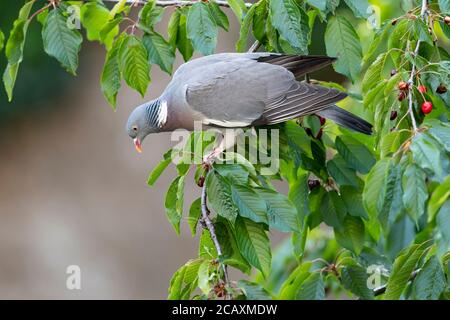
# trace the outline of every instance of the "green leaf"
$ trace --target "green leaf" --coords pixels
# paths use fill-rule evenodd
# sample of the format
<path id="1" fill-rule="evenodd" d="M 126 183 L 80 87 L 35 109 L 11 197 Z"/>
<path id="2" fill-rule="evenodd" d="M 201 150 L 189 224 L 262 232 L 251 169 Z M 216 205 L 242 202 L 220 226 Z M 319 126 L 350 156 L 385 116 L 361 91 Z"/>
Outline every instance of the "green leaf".
<path id="1" fill-rule="evenodd" d="M 172 160 L 169 156 L 158 163 L 158 165 L 153 169 L 148 178 L 147 183 L 149 186 L 153 186 L 158 179 L 164 171 L 169 165 L 172 161 Z"/>
<path id="2" fill-rule="evenodd" d="M 267 0 L 259 0 L 254 6 L 254 13 L 252 21 L 252 29 L 254 37 L 261 43 L 264 44 L 267 42 L 266 31 L 267 18 L 269 13 L 268 10 Z M 251 7 L 247 15 L 249 15 L 249 12 L 253 10 Z"/>
<path id="3" fill-rule="evenodd" d="M 342 230 L 335 230 L 335 234 L 337 242 L 345 248 L 350 250 L 356 254 L 359 255 L 364 245 L 364 241 L 365 229 L 364 224 L 360 218 L 347 215 L 344 221 Z"/>
<path id="4" fill-rule="evenodd" d="M 320 10 L 321 11 L 325 12 L 327 8 L 327 0 L 306 0 L 306 4 L 307 3 L 312 6 Z"/>
<path id="5" fill-rule="evenodd" d="M 355 139 L 348 136 L 338 136 L 335 142 L 335 146 L 339 153 L 346 162 L 349 167 L 360 172 L 364 174 L 369 172 L 372 167 L 375 163 L 375 159 L 371 152 L 361 143 Z"/>
<path id="6" fill-rule="evenodd" d="M 198 256 L 202 258 L 209 259 L 217 258 L 218 256 L 216 249 L 210 234 L 208 230 L 204 229 L 203 228 L 200 238 L 199 245 L 199 249 Z"/>
<path id="7" fill-rule="evenodd" d="M 207 189 L 207 193 L 210 195 L 209 200 L 211 206 L 217 214 L 227 219 L 233 224 L 238 214 L 238 210 L 234 203 L 232 199 L 231 190 L 229 183 L 220 175 L 214 170 L 209 172 L 207 176 L 205 181 Z"/>
<path id="8" fill-rule="evenodd" d="M 341 280 L 345 288 L 360 298 L 366 300 L 372 300 L 374 297 L 373 291 L 369 289 L 367 285 L 368 275 L 366 269 L 358 265 L 349 265 L 342 268 L 341 273 Z"/>
<path id="9" fill-rule="evenodd" d="M 78 30 L 74 29 L 70 29 L 67 23 L 67 19 L 63 14 L 61 9 L 57 8 L 49 12 L 48 16 L 42 30 L 42 34 L 45 52 L 49 55 L 57 59 L 66 70 L 75 76 L 78 65 L 78 54 L 80 50 L 82 41 L 82 37 Z"/>
<path id="10" fill-rule="evenodd" d="M 101 32 L 103 28 L 109 21 L 109 10 L 105 7 L 97 2 L 89 2 L 84 4 L 81 8 L 81 22 L 87 31 L 87 39 L 91 41 L 98 40 L 105 44 L 106 48 L 109 50 L 115 37 L 118 33 L 119 29 L 117 20 L 111 25 L 109 31 L 101 37 Z"/>
<path id="11" fill-rule="evenodd" d="M 239 211 L 239 215 L 247 218 L 255 222 L 268 224 L 267 212 L 266 204 L 259 194 L 249 187 L 241 185 L 231 185 L 231 193 L 233 201 L 236 205 Z"/>
<path id="12" fill-rule="evenodd" d="M 208 3 L 208 4 L 211 14 L 213 17 L 217 25 L 221 27 L 225 30 L 228 31 L 229 25 L 228 17 L 227 16 L 218 5 L 216 2 L 212 1 Z"/>
<path id="13" fill-rule="evenodd" d="M 450 0 L 438 0 L 439 6 L 440 9 L 442 13 L 446 14 L 450 14 Z"/>
<path id="14" fill-rule="evenodd" d="M 296 267 L 290 274 L 281 286 L 280 293 L 278 297 L 279 300 L 292 300 L 296 298 L 300 287 L 302 284 L 308 277 L 311 273 L 309 271 L 311 267 L 312 262 L 305 262 Z"/>
<path id="15" fill-rule="evenodd" d="M 248 185 L 249 177 L 249 172 L 241 165 L 236 163 L 233 163 L 229 164 L 218 164 L 214 165 L 214 169 L 222 176 L 226 178 L 230 183 L 234 184 L 247 186 Z"/>
<path id="16" fill-rule="evenodd" d="M 367 0 L 344 0 L 347 5 L 353 12 L 356 18 L 368 18 L 370 14 L 369 8 L 369 4 Z"/>
<path id="17" fill-rule="evenodd" d="M 393 32 L 391 34 L 388 39 L 388 48 L 393 61 L 396 67 L 400 67 L 401 60 L 402 54 L 401 50 L 403 50 L 409 37 L 410 31 L 411 33 L 411 28 L 410 24 L 412 20 L 404 19 L 406 20 L 402 20 L 398 21 L 394 28 Z M 390 50 L 392 49 L 402 49 L 400 50 Z"/>
<path id="18" fill-rule="evenodd" d="M 198 286 L 205 295 L 208 295 L 211 290 L 210 277 L 211 270 L 213 269 L 209 260 L 204 260 L 199 267 L 198 272 Z"/>
<path id="19" fill-rule="evenodd" d="M 179 26 L 177 36 L 177 40 L 176 44 L 178 49 L 182 55 L 185 61 L 187 61 L 192 57 L 194 49 L 191 42 L 188 38 L 187 31 L 187 17 L 185 14 L 181 14 L 179 20 Z"/>
<path id="20" fill-rule="evenodd" d="M 125 7 L 128 0 L 118 0 L 118 1 L 113 7 L 110 12 L 108 21 L 109 20 L 113 20 L 117 14 L 118 14 L 125 10 Z"/>
<path id="21" fill-rule="evenodd" d="M 427 132 L 434 138 L 444 147 L 447 152 L 450 152 L 450 126 L 448 123 L 444 123 L 439 121 L 434 121 L 430 122 L 431 125 Z"/>
<path id="22" fill-rule="evenodd" d="M 323 216 L 324 222 L 328 225 L 337 229 L 342 228 L 343 224 L 346 214 L 346 208 L 345 204 L 335 190 L 330 192 L 326 193 L 322 200 L 321 207 L 321 211 Z"/>
<path id="23" fill-rule="evenodd" d="M 363 92 L 367 92 L 371 89 L 375 87 L 380 81 L 384 80 L 383 73 L 386 63 L 388 55 L 387 53 L 381 53 L 377 58 L 369 68 L 368 68 L 362 81 L 362 88 Z"/>
<path id="24" fill-rule="evenodd" d="M 100 31 L 99 34 L 99 40 L 106 45 L 106 49 L 109 50 L 111 49 L 110 41 L 112 45 L 113 40 L 118 33 L 119 31 L 119 25 L 122 20 L 123 20 L 122 16 L 118 16 L 118 17 L 110 21 L 109 21 L 102 26 Z"/>
<path id="25" fill-rule="evenodd" d="M 425 264 L 418 274 L 413 284 L 413 293 L 414 299 L 421 300 L 437 300 L 446 287 L 446 281 L 445 276 L 438 258 L 436 256 L 432 256 Z"/>
<path id="26" fill-rule="evenodd" d="M 415 162 L 423 169 L 427 172 L 434 173 L 435 177 L 434 178 L 441 183 L 446 175 L 447 170 L 449 161 L 447 156 L 441 155 L 440 147 L 431 137 L 424 133 L 415 136 L 412 141 L 410 148 L 412 152 Z"/>
<path id="27" fill-rule="evenodd" d="M 334 16 L 329 20 L 325 35 L 326 50 L 328 55 L 334 57 L 338 57 L 338 60 L 334 64 L 334 69 L 338 72 L 345 75 L 354 82 L 359 76 L 361 68 L 362 51 L 359 37 L 352 25 L 347 19 L 342 16 Z"/>
<path id="28" fill-rule="evenodd" d="M 424 172 L 420 168 L 414 164 L 410 164 L 406 169 L 403 175 L 402 181 L 404 193 L 403 196 L 403 203 L 406 210 L 410 217 L 417 223 L 419 219 L 425 212 L 425 203 L 428 197 L 427 186 L 426 188 L 425 179 L 426 177 Z"/>
<path id="29" fill-rule="evenodd" d="M 6 92 L 8 97 L 8 101 L 12 101 L 13 94 L 13 90 L 17 76 L 19 66 L 22 61 L 25 41 L 29 22 L 28 18 L 34 2 L 27 2 L 20 10 L 18 18 L 15 21 L 6 44 L 5 53 L 8 63 L 3 75 L 3 80 Z"/>
<path id="30" fill-rule="evenodd" d="M 362 200 L 362 192 L 358 189 L 348 186 L 344 186 L 340 188 L 341 196 L 347 208 L 348 213 L 353 216 L 363 218 L 368 220 L 368 216 L 366 211 L 364 208 Z"/>
<path id="31" fill-rule="evenodd" d="M 436 217 L 436 226 L 439 231 L 441 238 L 440 242 L 443 243 L 444 250 L 448 250 L 450 246 L 450 200 L 447 200 L 442 206 L 438 213 Z"/>
<path id="32" fill-rule="evenodd" d="M 126 35 L 124 38 L 119 51 L 119 66 L 122 74 L 127 84 L 132 88 L 138 91 L 142 97 L 145 95 L 148 85 L 150 82 L 150 67 L 148 61 L 148 54 L 146 49 L 139 38 L 133 35 Z"/>
<path id="33" fill-rule="evenodd" d="M 158 64 L 162 70 L 170 74 L 172 73 L 172 66 L 175 59 L 175 55 L 169 43 L 159 34 L 155 32 L 151 32 L 144 35 L 142 41 L 147 50 L 148 54 L 149 62 L 154 64 Z"/>
<path id="34" fill-rule="evenodd" d="M 426 242 L 421 244 L 415 244 L 402 250 L 397 257 L 394 262 L 393 269 L 391 275 L 388 280 L 385 294 L 383 299 L 390 300 L 398 300 L 401 296 L 410 278 L 412 273 L 418 262 L 423 255 L 430 244 Z"/>
<path id="35" fill-rule="evenodd" d="M 450 175 L 448 176 L 447 176 L 443 183 L 437 186 L 435 190 L 434 190 L 428 203 L 428 220 L 429 222 L 433 220 L 440 207 L 443 205 L 450 196 Z"/>
<path id="36" fill-rule="evenodd" d="M 122 35 L 114 43 L 110 51 L 107 52 L 104 65 L 101 76 L 101 89 L 103 94 L 115 111 L 116 108 L 116 100 L 117 94 L 121 86 L 121 75 L 119 65 L 119 50 L 121 45 L 124 38 Z"/>
<path id="37" fill-rule="evenodd" d="M 299 6 L 295 0 L 285 0 L 281 1 L 270 1 L 269 6 L 272 25 L 277 29 L 282 37 L 289 42 L 291 46 L 297 49 L 300 53 L 307 54 L 309 30 L 308 17 L 302 7 Z"/>
<path id="38" fill-rule="evenodd" d="M 168 291 L 168 300 L 185 300 L 189 299 L 192 292 L 196 289 L 198 280 L 199 267 L 203 263 L 204 259 L 197 259 L 193 260 L 190 260 L 184 265 L 176 271 L 172 277 Z"/>
<path id="39" fill-rule="evenodd" d="M 309 201 L 308 197 L 309 193 L 308 182 L 308 173 L 305 172 L 298 175 L 296 180 L 289 185 L 289 192 L 288 196 L 289 200 L 293 203 L 297 210 L 297 214 L 299 222 L 302 222 L 307 215 L 309 215 L 309 205 L 308 201 Z"/>
<path id="40" fill-rule="evenodd" d="M 181 176 L 176 178 L 171 184 L 167 192 L 165 200 L 165 204 L 166 214 L 170 222 L 179 236 L 180 232 L 180 223 L 182 218 L 183 200 L 184 188 L 185 176 Z"/>
<path id="41" fill-rule="evenodd" d="M 392 168 L 391 162 L 387 159 L 383 159 L 376 163 L 367 176 L 363 193 L 363 201 L 370 218 L 374 219 L 378 217 L 379 212 L 381 212 L 386 205 L 391 203 L 393 197 L 392 192 L 393 188 L 388 183 L 389 174 Z"/>
<path id="42" fill-rule="evenodd" d="M 199 198 L 192 202 L 192 203 L 189 210 L 188 221 L 192 236 L 196 236 L 196 230 L 199 219 L 201 215 L 201 198 Z"/>
<path id="43" fill-rule="evenodd" d="M 227 0 L 228 3 L 230 7 L 238 19 L 239 23 L 240 22 L 242 21 L 247 10 L 244 0 Z"/>
<path id="44" fill-rule="evenodd" d="M 255 6 L 252 6 L 249 10 L 244 20 L 241 25 L 240 30 L 238 42 L 236 44 L 236 51 L 239 52 L 243 52 L 247 51 L 247 43 L 250 27 L 252 25 L 253 19 L 255 12 Z"/>
<path id="45" fill-rule="evenodd" d="M 353 169 L 349 169 L 344 159 L 338 154 L 333 157 L 333 159 L 327 162 L 327 168 L 329 173 L 340 186 L 348 185 L 351 186 L 357 186 L 357 177 L 356 173 Z"/>
<path id="46" fill-rule="evenodd" d="M 152 30 L 154 25 L 159 22 L 162 18 L 164 12 L 164 8 L 159 6 L 156 6 L 156 1 L 154 0 L 149 0 L 144 6 L 139 13 L 139 17 L 140 23 L 144 25 L 145 27 L 146 28 Z"/>
<path id="47" fill-rule="evenodd" d="M 299 232 L 300 230 L 300 224 L 296 209 L 286 196 L 274 191 L 267 189 L 263 189 L 257 188 L 257 193 L 265 200 L 267 208 L 267 214 L 270 227 L 278 230 L 284 232 L 292 232 L 290 231 Z"/>
<path id="48" fill-rule="evenodd" d="M 272 298 L 268 292 L 260 285 L 246 280 L 239 280 L 237 286 L 242 289 L 245 296 L 246 296 L 247 300 L 271 300 Z"/>
<path id="49" fill-rule="evenodd" d="M 4 45 L 4 41 L 5 39 L 4 34 L 0 29 L 0 51 L 3 49 Z"/>
<path id="50" fill-rule="evenodd" d="M 194 49 L 205 55 L 213 54 L 217 43 L 217 39 L 218 31 L 214 19 L 211 14 L 207 4 L 202 2 L 198 2 L 190 7 L 187 19 L 187 33 L 188 37 L 192 42 Z"/>
<path id="51" fill-rule="evenodd" d="M 269 240 L 265 232 L 262 224 L 259 224 L 245 218 L 237 217 L 235 225 L 235 235 L 238 247 L 241 253 L 250 264 L 262 272 L 263 276 L 266 277 L 269 275 L 271 264 L 271 253 Z"/>
<path id="52" fill-rule="evenodd" d="M 325 287 L 324 282 L 322 276 L 320 272 L 313 272 L 304 280 L 299 289 L 297 294 L 296 299 L 301 300 L 321 300 L 325 299 Z"/>

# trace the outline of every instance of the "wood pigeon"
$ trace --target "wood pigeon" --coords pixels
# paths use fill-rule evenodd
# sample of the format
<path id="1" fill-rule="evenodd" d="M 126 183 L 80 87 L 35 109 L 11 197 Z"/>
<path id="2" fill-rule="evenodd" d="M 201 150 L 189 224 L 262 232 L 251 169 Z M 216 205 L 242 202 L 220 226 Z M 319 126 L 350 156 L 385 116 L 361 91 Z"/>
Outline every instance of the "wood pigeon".
<path id="1" fill-rule="evenodd" d="M 325 56 L 302 56 L 257 52 L 259 53 L 224 53 L 211 55 L 192 60 L 180 66 L 174 74 L 173 78 L 160 97 L 136 107 L 129 117 L 126 128 L 128 135 L 133 139 L 137 151 L 141 152 L 143 139 L 151 133 L 172 131 L 181 128 L 193 130 L 195 121 L 200 121 L 204 128 L 243 128 L 281 123 L 296 118 L 313 114 L 330 119 L 342 126 L 366 134 L 372 134 L 372 125 L 364 120 L 336 106 L 335 103 L 345 98 L 346 94 L 335 89 L 298 81 L 307 74 L 331 64 L 336 59 Z M 219 153 L 225 148 L 217 148 Z"/>

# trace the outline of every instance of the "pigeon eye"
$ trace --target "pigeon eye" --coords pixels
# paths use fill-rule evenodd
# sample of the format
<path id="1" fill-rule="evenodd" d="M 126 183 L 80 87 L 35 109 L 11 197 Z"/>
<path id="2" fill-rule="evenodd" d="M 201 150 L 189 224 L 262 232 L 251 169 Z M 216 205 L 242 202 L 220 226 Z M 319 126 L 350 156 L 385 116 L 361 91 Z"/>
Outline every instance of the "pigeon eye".
<path id="1" fill-rule="evenodd" d="M 133 126 L 132 129 L 133 131 L 137 132 L 138 131 L 138 127 L 137 126 Z"/>

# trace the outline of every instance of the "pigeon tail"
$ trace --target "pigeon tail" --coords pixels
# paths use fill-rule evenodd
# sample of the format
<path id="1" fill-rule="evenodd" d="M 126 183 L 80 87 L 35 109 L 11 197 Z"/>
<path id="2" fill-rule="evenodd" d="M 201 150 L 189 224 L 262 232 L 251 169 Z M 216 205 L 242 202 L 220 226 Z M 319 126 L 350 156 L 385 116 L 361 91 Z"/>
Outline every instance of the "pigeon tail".
<path id="1" fill-rule="evenodd" d="M 333 105 L 330 107 L 322 110 L 316 113 L 318 115 L 325 118 L 332 120 L 343 127 L 368 135 L 372 135 L 372 125 L 363 119 L 335 105 Z"/>

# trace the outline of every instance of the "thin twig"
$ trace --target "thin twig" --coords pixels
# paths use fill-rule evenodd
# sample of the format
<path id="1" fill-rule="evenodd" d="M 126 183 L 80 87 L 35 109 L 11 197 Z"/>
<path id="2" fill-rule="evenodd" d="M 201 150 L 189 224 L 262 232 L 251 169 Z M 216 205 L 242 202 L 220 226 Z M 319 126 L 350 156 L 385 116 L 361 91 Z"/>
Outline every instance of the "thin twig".
<path id="1" fill-rule="evenodd" d="M 416 64 L 413 62 L 412 68 L 409 80 L 408 81 L 409 85 L 408 100 L 408 113 L 410 114 L 414 133 L 416 133 L 417 129 L 417 125 L 413 111 L 413 87 L 414 77 L 416 73 Z M 422 0 L 422 4 L 420 16 L 425 22 L 427 18 L 428 6 L 428 1 L 426 0 Z M 421 41 L 419 38 L 417 41 L 416 47 L 414 51 L 414 58 L 418 55 L 420 47 Z"/>
<path id="2" fill-rule="evenodd" d="M 214 244 L 219 258 L 222 257 L 222 250 L 216 234 L 214 225 L 209 217 L 210 212 L 207 206 L 207 202 L 206 183 L 202 186 L 201 203 L 202 220 L 204 224 L 208 230 L 211 236 L 211 238 Z M 230 283 L 228 275 L 227 266 L 220 262 L 222 266 L 224 275 L 224 279 L 226 287 L 225 299 L 230 299 L 231 297 L 228 291 L 230 287 Z"/>
<path id="3" fill-rule="evenodd" d="M 250 53 L 256 52 L 259 48 L 260 48 L 261 44 L 257 39 L 252 45 L 247 52 Z"/>
<path id="4" fill-rule="evenodd" d="M 189 0 L 157 0 L 156 3 L 157 6 L 165 7 L 174 6 L 186 6 L 195 4 L 195 3 L 199 1 Z M 144 5 L 149 1 L 145 0 L 127 0 L 127 3 L 134 3 L 138 5 Z M 227 1 L 223 0 L 215 0 L 216 3 L 220 6 L 226 7 L 230 7 L 229 3 Z M 102 0 L 105 2 L 118 2 L 121 0 Z M 254 4 L 250 3 L 245 3 L 245 7 L 250 7 Z"/>

